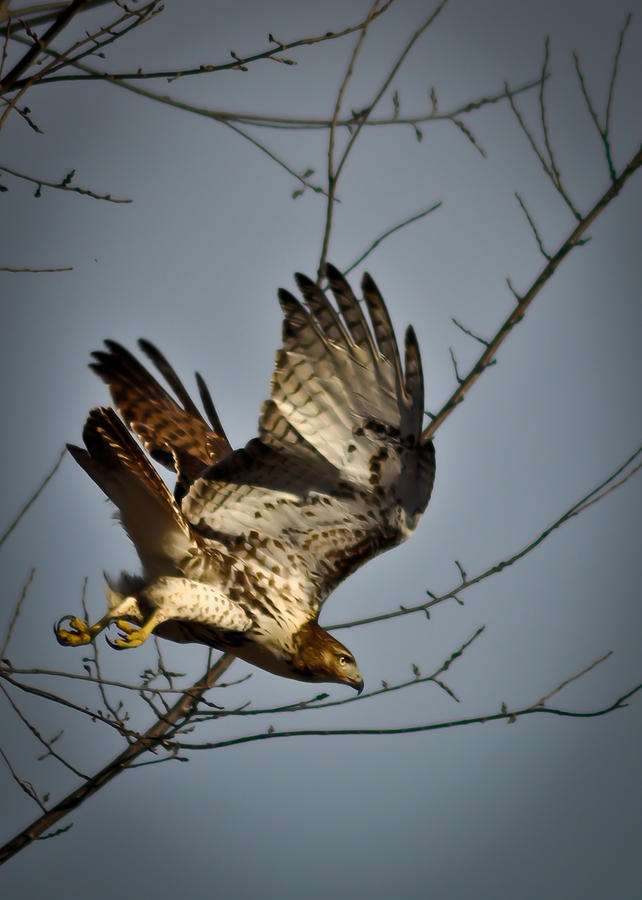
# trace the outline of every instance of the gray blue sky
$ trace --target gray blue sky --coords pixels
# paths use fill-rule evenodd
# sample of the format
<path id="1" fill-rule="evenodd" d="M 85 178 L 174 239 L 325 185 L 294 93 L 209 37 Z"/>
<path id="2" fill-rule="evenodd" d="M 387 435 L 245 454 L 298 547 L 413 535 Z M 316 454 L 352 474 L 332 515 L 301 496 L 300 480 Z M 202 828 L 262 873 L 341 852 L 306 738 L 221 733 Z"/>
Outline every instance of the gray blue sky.
<path id="1" fill-rule="evenodd" d="M 627 709 L 595 720 L 532 716 L 513 724 L 484 724 L 419 735 L 298 738 L 191 754 L 190 763 L 169 762 L 125 773 L 73 814 L 69 833 L 31 846 L 2 869 L 0 884 L 6 897 L 47 895 L 66 898 L 123 896 L 338 897 L 596 898 L 633 896 L 640 879 L 640 700 Z M 35 87 L 26 100 L 44 134 L 37 135 L 15 116 L 2 129 L 2 164 L 56 182 L 74 167 L 78 185 L 135 201 L 119 206 L 48 190 L 35 200 L 32 187 L 3 176 L 1 265 L 75 267 L 69 274 L 0 274 L 3 321 L 0 352 L 4 523 L 9 522 L 68 441 L 78 441 L 87 409 L 108 399 L 103 386 L 86 367 L 89 352 L 109 336 L 129 346 L 144 335 L 164 350 L 187 383 L 197 368 L 208 382 L 233 445 L 252 438 L 281 334 L 277 287 L 292 287 L 293 271 L 315 272 L 323 234 L 324 200 L 310 191 L 294 201 L 295 180 L 253 145 L 222 125 L 136 96 L 110 84 L 72 84 Z M 324 608 L 322 622 L 334 623 L 414 604 L 457 583 L 456 559 L 471 575 L 516 552 L 627 457 L 639 445 L 640 319 L 642 173 L 636 175 L 546 287 L 487 372 L 437 434 L 437 486 L 414 539 L 368 565 L 339 588 Z M 610 649 L 613 657 L 560 695 L 555 704 L 581 711 L 603 706 L 640 681 L 640 476 L 552 536 L 522 562 L 432 613 L 340 632 L 357 657 L 368 688 L 410 676 L 413 662 L 428 673 L 484 623 L 487 630 L 447 674 L 459 705 L 431 685 L 329 711 L 262 720 L 259 728 L 370 728 L 442 721 L 528 705 Z M 464 119 L 488 155 L 485 159 L 451 123 L 426 124 L 420 143 L 407 125 L 363 132 L 343 176 L 329 259 L 345 268 L 386 228 L 439 200 L 440 210 L 384 241 L 365 265 L 380 286 L 399 334 L 412 321 L 422 349 L 429 410 L 437 410 L 455 387 L 449 346 L 465 372 L 480 348 L 452 325 L 451 316 L 483 336 L 490 337 L 514 303 L 504 278 L 524 291 L 544 262 L 513 193 L 521 194 L 553 251 L 574 224 L 504 103 Z M 579 90 L 570 53 L 578 51 L 594 101 L 604 110 L 614 49 L 630 3 L 451 0 L 394 80 L 403 115 L 428 109 L 431 86 L 443 111 L 537 77 L 549 34 L 552 74 L 546 86 L 552 138 L 565 184 L 585 212 L 609 185 L 602 148 Z M 82 672 L 82 655 L 56 645 L 50 626 L 63 613 L 79 611 L 84 576 L 93 617 L 103 613 L 102 572 L 136 567 L 135 555 L 96 488 L 69 458 L 3 549 L 3 629 L 31 566 L 38 568 L 8 655 L 15 665 Z M 114 71 L 213 63 L 265 49 L 270 31 L 283 41 L 339 30 L 360 20 L 366 3 L 169 2 L 162 15 L 109 50 L 104 64 Z M 145 86 L 215 110 L 328 117 L 356 37 L 350 37 L 289 52 L 297 66 L 261 61 L 242 71 Z M 398 0 L 371 29 L 345 100 L 345 110 L 365 108 L 404 43 L 432 7 L 417 0 Z M 640 145 L 642 18 L 635 9 L 622 54 L 611 120 L 615 164 L 623 166 Z M 57 746 L 89 774 L 121 749 L 112 733 L 32 697 L 23 707 L 46 736 L 65 730 Z M 38 762 L 39 747 L 0 697 L 0 742 L 21 775 L 57 800 L 78 781 L 52 760 Z M 223 705 L 278 706 L 310 696 L 309 689 L 235 663 L 228 677 L 252 677 L 212 697 Z M 322 180 L 328 143 L 325 131 L 252 131 L 299 173 L 311 167 Z M 2 841 L 38 813 L 0 763 Z M 113 679 L 135 678 L 154 659 L 152 647 L 117 655 L 101 644 L 102 671 Z M 202 649 L 163 644 L 167 667 L 196 676 L 205 664 Z M 246 721 L 204 724 L 190 739 L 212 740 L 253 729 Z M 518 101 L 541 140 L 536 93 Z M 136 724 L 147 725 L 150 713 L 131 701 Z M 38 685 L 61 691 L 60 680 L 40 678 Z M 69 695 L 97 703 L 70 683 Z M 380 110 L 393 113 L 391 91 Z"/>

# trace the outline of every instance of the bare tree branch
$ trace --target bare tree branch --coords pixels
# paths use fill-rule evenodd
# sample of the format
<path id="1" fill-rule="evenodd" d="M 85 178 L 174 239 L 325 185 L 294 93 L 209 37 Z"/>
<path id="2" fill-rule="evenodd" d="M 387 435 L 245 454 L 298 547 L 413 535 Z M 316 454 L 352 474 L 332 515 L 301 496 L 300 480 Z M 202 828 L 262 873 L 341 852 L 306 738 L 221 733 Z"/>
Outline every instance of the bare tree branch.
<path id="1" fill-rule="evenodd" d="M 493 105 L 538 87 L 541 79 L 539 78 L 516 88 L 510 89 L 463 104 L 443 113 L 433 111 L 408 117 L 369 117 L 363 124 L 364 128 L 399 125 L 416 127 L 421 124 L 432 122 L 449 122 L 462 116 L 481 109 L 488 105 Z M 333 119 L 256 114 L 226 110 L 216 110 L 192 105 L 188 111 L 210 118 L 235 121 L 239 124 L 281 130 L 325 130 L 330 128 Z M 360 114 L 353 112 L 349 117 L 337 119 L 336 128 L 349 130 L 355 128 L 363 118 Z M 183 108 L 179 102 L 150 92 L 147 96 Z"/>
<path id="2" fill-rule="evenodd" d="M 83 75 L 52 75 L 39 79 L 38 83 L 43 84 L 59 81 L 82 80 L 107 80 L 116 81 L 164 78 L 170 81 L 180 78 L 216 72 L 241 69 L 256 61 L 275 58 L 275 54 L 294 49 L 301 46 L 307 46 L 341 38 L 361 30 L 367 22 L 383 15 L 395 0 L 387 0 L 372 16 L 370 15 L 363 21 L 337 32 L 327 31 L 320 35 L 298 39 L 284 44 L 270 35 L 268 40 L 277 46 L 243 57 L 234 56 L 232 61 L 219 64 L 202 64 L 198 66 L 179 70 L 160 70 L 146 72 L 139 70 L 131 72 L 115 73 L 101 72 L 94 69 L 86 68 Z M 69 60 L 75 64 L 78 60 Z"/>
<path id="3" fill-rule="evenodd" d="M 393 117 L 375 119 L 372 115 L 416 41 L 446 5 L 443 0 L 411 36 L 367 107 L 341 118 L 342 104 L 370 23 L 388 9 L 393 1 L 375 0 L 363 22 L 345 30 L 285 44 L 270 34 L 270 49 L 246 58 L 232 52 L 232 60 L 217 66 L 204 65 L 178 72 L 143 72 L 112 74 L 95 70 L 81 61 L 131 31 L 161 8 L 157 0 L 136 11 L 120 5 L 125 14 L 59 53 L 47 45 L 78 10 L 101 5 L 90 1 L 43 4 L 23 9 L 24 22 L 18 29 L 11 19 L 0 32 L 4 36 L 3 63 L 11 40 L 30 48 L 1 84 L 3 90 L 20 92 L 5 102 L 2 123 L 13 108 L 34 128 L 26 110 L 17 109 L 17 99 L 32 85 L 67 80 L 102 80 L 161 103 L 218 120 L 254 145 L 303 186 L 327 197 L 320 261 L 325 261 L 330 243 L 338 183 L 357 138 L 366 126 L 401 124 L 412 127 L 418 140 L 423 136 L 418 124 L 429 121 L 451 121 L 481 154 L 485 151 L 461 116 L 490 104 L 507 100 L 549 178 L 579 223 L 554 255 L 549 254 L 529 212 L 517 196 L 547 263 L 523 297 L 507 282 L 518 304 L 488 342 L 453 319 L 454 325 L 485 347 L 480 357 L 467 375 L 462 375 L 451 350 L 457 388 L 422 435 L 426 441 L 458 405 L 481 373 L 496 361 L 496 351 L 567 253 L 587 240 L 582 235 L 642 163 L 642 147 L 617 177 L 613 167 L 609 139 L 610 113 L 623 38 L 630 21 L 630 16 L 621 32 L 610 81 L 604 129 L 600 125 L 577 62 L 582 92 L 605 143 L 612 184 L 584 218 L 576 209 L 563 186 L 546 117 L 544 94 L 549 74 L 549 41 L 540 77 L 527 85 L 483 98 L 446 113 L 439 113 L 436 89 L 430 90 L 430 113 L 402 118 L 398 90 L 392 95 Z M 585 712 L 547 708 L 552 697 L 607 659 L 610 652 L 560 683 L 531 706 L 470 718 L 400 727 L 278 731 L 270 726 L 266 731 L 213 742 L 186 743 L 183 736 L 201 722 L 228 717 L 269 716 L 290 712 L 333 707 L 368 700 L 431 682 L 459 703 L 458 697 L 443 677 L 451 666 L 483 632 L 483 625 L 428 676 L 412 663 L 413 677 L 344 700 L 328 700 L 324 693 L 288 706 L 260 709 L 244 704 L 225 710 L 204 696 L 211 687 L 225 687 L 219 680 L 234 658 L 225 654 L 212 663 L 210 653 L 204 676 L 191 687 L 174 687 L 178 673 L 168 672 L 157 644 L 157 659 L 134 686 L 103 677 L 97 646 L 93 645 L 84 661 L 85 674 L 14 668 L 7 660 L 0 664 L 1 689 L 16 714 L 46 751 L 86 782 L 47 811 L 48 797 L 40 798 L 31 784 L 20 777 L 4 751 L 0 750 L 13 779 L 40 807 L 44 814 L 0 850 L 0 864 L 36 839 L 53 836 L 67 829 L 44 832 L 127 768 L 187 758 L 176 754 L 182 750 L 215 749 L 272 738 L 311 735 L 408 734 L 499 720 L 510 722 L 533 713 L 575 717 L 599 717 L 622 707 L 642 686 L 638 685 L 606 707 Z M 128 82 L 160 77 L 175 78 L 224 70 L 246 71 L 249 64 L 263 58 L 291 66 L 295 61 L 282 54 L 295 47 L 338 38 L 354 32 L 359 35 L 336 98 L 331 119 L 300 119 L 206 110 L 164 97 Z M 92 777 L 75 768 L 53 747 L 60 735 L 47 739 L 16 703 L 17 690 L 65 706 L 118 732 L 128 743 L 126 748 Z M 514 555 L 471 578 L 455 559 L 460 581 L 454 589 L 439 597 L 429 592 L 426 603 L 339 625 L 334 628 L 350 627 L 422 611 L 429 617 L 430 607 L 451 598 L 462 604 L 458 593 L 522 559 L 564 523 L 589 508 L 632 477 L 640 468 L 641 447 L 620 467 Z M 328 128 L 327 188 L 312 182 L 310 168 L 301 174 L 244 129 L 252 126 L 276 128 Z M 96 711 L 14 677 L 26 674 L 77 679 L 97 685 L 102 706 Z M 136 692 L 153 714 L 155 723 L 142 734 L 132 728 L 122 703 L 112 703 L 108 686 Z M 544 150 L 539 147 L 518 109 L 514 98 L 538 85 Z M 5 173 L 30 182 L 114 202 L 129 202 L 70 186 L 72 172 L 60 183 L 46 182 L 1 166 Z M 438 203 L 381 233 L 346 271 L 362 263 L 385 238 L 438 208 Z M 1 547 L 42 491 L 61 463 L 64 450 L 54 467 L 0 538 Z M 0 656 L 6 651 L 29 584 L 28 580 L 19 599 Z M 55 19 L 42 40 L 33 35 L 32 27 Z M 337 150 L 338 131 L 345 128 L 349 133 L 340 154 Z M 51 61 L 36 72 L 27 73 L 41 55 Z M 138 761 L 147 752 L 168 754 Z M 3 271 L 63 271 L 14 269 L 4 266 Z M 81 596 L 84 609 L 86 581 Z M 154 686 L 160 680 L 169 687 Z"/>
<path id="4" fill-rule="evenodd" d="M 537 536 L 513 555 L 491 566 L 475 577 L 468 577 L 459 565 L 461 580 L 454 588 L 439 596 L 427 591 L 430 600 L 414 606 L 403 606 L 396 610 L 347 622 L 326 626 L 330 630 L 336 630 L 364 625 L 421 612 L 428 614 L 432 607 L 449 599 L 455 599 L 461 604 L 457 594 L 508 568 L 531 552 L 566 522 L 579 515 L 632 478 L 642 467 L 642 462 L 632 465 L 642 454 L 642 447 L 640 447 L 606 478 L 577 501 Z"/>
<path id="5" fill-rule="evenodd" d="M 47 23 L 58 16 L 61 11 L 70 5 L 71 0 L 53 0 L 53 2 L 42 3 L 9 10 L 0 13 L 0 21 L 11 20 L 14 30 L 23 30 Z M 87 0 L 83 11 L 113 2 L 113 0 Z"/>
<path id="6" fill-rule="evenodd" d="M 82 7 L 86 5 L 87 0 L 72 0 L 59 14 L 53 23 L 43 36 L 32 43 L 29 49 L 4 78 L 0 79 L 0 92 L 5 92 L 13 88 L 20 77 L 35 60 L 40 53 L 47 48 L 50 43 L 71 20 Z"/>
<path id="7" fill-rule="evenodd" d="M 514 100 L 515 95 L 512 91 L 507 99 L 521 129 L 551 182 L 577 220 L 581 222 L 581 217 L 562 182 L 560 173 L 553 154 L 549 131 L 547 123 L 544 99 L 544 87 L 548 78 L 549 38 L 545 42 L 545 56 L 539 82 L 540 88 L 539 95 L 540 115 L 544 136 L 545 148 L 548 160 L 540 149 L 532 133 L 526 124 Z M 509 89 L 508 84 L 504 85 L 508 94 Z"/>
<path id="8" fill-rule="evenodd" d="M 313 736 L 318 737 L 366 736 L 412 734 L 454 728 L 474 724 L 484 724 L 490 722 L 503 720 L 511 723 L 522 717 L 537 713 L 574 718 L 591 718 L 600 717 L 627 706 L 626 701 L 642 689 L 642 684 L 638 684 L 603 708 L 584 711 L 578 711 L 542 706 L 532 706 L 520 708 L 510 711 L 504 707 L 501 712 L 441 722 L 388 728 L 310 729 L 283 731 L 272 730 L 219 741 L 198 743 L 178 742 L 177 746 L 183 750 L 215 750 L 247 743 L 280 738 L 307 737 Z M 567 681 L 571 681 L 579 677 L 579 673 Z M 589 671 L 595 664 L 584 670 Z"/>
<path id="9" fill-rule="evenodd" d="M 230 710 L 224 709 L 213 712 L 200 712 L 191 719 L 192 723 L 230 717 L 246 717 L 275 715 L 283 713 L 316 710 L 353 704 L 408 688 L 432 682 L 444 690 L 444 684 L 438 679 L 485 631 L 485 626 L 481 626 L 453 652 L 429 675 L 414 674 L 413 679 L 408 679 L 392 684 L 383 681 L 381 688 L 339 700 L 328 700 L 328 694 L 324 692 L 312 698 L 289 705 L 269 708 L 256 708 L 246 707 Z M 452 691 L 448 690 L 449 695 L 459 703 L 459 701 Z"/>
<path id="10" fill-rule="evenodd" d="M 52 826 L 127 768 L 143 753 L 155 746 L 162 745 L 164 734 L 172 723 L 186 718 L 194 708 L 200 696 L 213 686 L 230 665 L 235 657 L 223 654 L 208 670 L 200 681 L 196 683 L 191 691 L 180 698 L 166 717 L 166 721 L 158 721 L 133 743 L 89 780 L 85 782 L 37 819 L 0 849 L 0 864 L 5 862 L 31 842 L 37 839 Z"/>
<path id="11" fill-rule="evenodd" d="M 525 312 L 571 250 L 582 243 L 582 237 L 591 225 L 619 193 L 622 188 L 642 164 L 642 145 L 612 184 L 602 195 L 552 256 L 523 296 L 498 329 L 488 346 L 432 420 L 423 433 L 423 440 L 428 440 L 462 401 L 472 386 L 489 365 L 494 361 L 497 351 L 514 327 L 524 318 Z"/>
<path id="12" fill-rule="evenodd" d="M 371 18 L 377 8 L 379 0 L 374 0 L 368 15 L 353 49 L 344 77 L 339 87 L 335 103 L 333 117 L 330 124 L 327 157 L 327 199 L 324 231 L 317 274 L 318 284 L 323 280 L 332 224 L 336 190 L 342 164 L 335 167 L 335 144 L 336 122 L 338 118 L 347 86 L 352 76 L 355 64 L 363 44 Z"/>

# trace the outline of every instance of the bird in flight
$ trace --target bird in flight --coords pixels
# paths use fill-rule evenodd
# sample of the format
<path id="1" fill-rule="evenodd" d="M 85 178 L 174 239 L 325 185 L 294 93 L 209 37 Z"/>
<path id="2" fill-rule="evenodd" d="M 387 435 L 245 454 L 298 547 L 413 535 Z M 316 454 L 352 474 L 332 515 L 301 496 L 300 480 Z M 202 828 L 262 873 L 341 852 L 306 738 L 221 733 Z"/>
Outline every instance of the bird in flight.
<path id="1" fill-rule="evenodd" d="M 92 626 L 74 616 L 64 616 L 54 628 L 59 643 L 68 646 L 86 645 L 114 621 L 121 633 L 110 645 L 120 650 L 141 645 L 151 633 L 180 643 L 196 642 L 233 654 L 274 674 L 304 681 L 341 683 L 362 691 L 363 681 L 353 654 L 317 622 L 330 591 L 366 561 L 405 540 L 414 531 L 430 497 L 435 473 L 434 444 L 422 436 L 424 393 L 420 353 L 413 328 L 406 330 L 404 368 L 386 307 L 373 279 L 366 273 L 361 283 L 366 314 L 340 271 L 328 264 L 325 273 L 334 302 L 306 275 L 295 275 L 304 302 L 282 289 L 278 294 L 284 317 L 282 346 L 277 353 L 270 398 L 261 405 L 257 436 L 242 449 L 232 450 L 202 377 L 195 375 L 207 422 L 163 354 L 147 340 L 138 343 L 174 393 L 173 397 L 128 350 L 112 340 L 93 354 L 92 368 L 108 385 L 114 406 L 91 409 L 83 431 L 84 448 L 68 445 L 72 456 L 117 507 L 120 521 L 135 546 L 142 565 L 142 575 L 126 574 L 105 584 L 109 611 Z M 176 488 L 172 495 L 149 458 L 177 472 Z"/>

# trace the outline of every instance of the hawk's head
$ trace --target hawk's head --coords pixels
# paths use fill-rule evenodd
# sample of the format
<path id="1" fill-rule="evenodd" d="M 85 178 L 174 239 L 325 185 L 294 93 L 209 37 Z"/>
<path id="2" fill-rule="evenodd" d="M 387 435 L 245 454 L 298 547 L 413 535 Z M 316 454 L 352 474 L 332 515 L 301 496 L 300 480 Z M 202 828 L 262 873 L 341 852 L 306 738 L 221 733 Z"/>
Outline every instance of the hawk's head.
<path id="1" fill-rule="evenodd" d="M 363 689 L 363 681 L 354 658 L 349 650 L 316 623 L 312 621 L 303 626 L 295 636 L 296 652 L 292 662 L 296 672 L 295 678 L 302 680 L 346 684 L 356 689 L 359 694 Z"/>

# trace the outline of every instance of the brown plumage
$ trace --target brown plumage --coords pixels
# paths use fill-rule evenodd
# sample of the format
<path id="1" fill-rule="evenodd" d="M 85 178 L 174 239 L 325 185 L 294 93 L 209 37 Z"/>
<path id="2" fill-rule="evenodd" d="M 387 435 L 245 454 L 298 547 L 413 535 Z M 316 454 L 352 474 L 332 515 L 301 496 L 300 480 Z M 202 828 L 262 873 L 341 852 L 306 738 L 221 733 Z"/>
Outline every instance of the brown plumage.
<path id="1" fill-rule="evenodd" d="M 362 679 L 352 654 L 317 623 L 324 600 L 336 585 L 367 560 L 410 536 L 429 499 L 435 472 L 433 443 L 422 439 L 423 385 L 420 354 L 413 330 L 407 329 L 403 367 L 385 303 L 370 276 L 363 276 L 362 290 L 369 321 L 341 272 L 329 265 L 326 272 L 335 307 L 315 283 L 302 275 L 295 276 L 306 305 L 282 289 L 278 294 L 284 315 L 282 348 L 278 351 L 270 396 L 261 409 L 258 438 L 232 452 L 202 378 L 196 380 L 209 423 L 201 414 L 165 357 L 147 341 L 138 342 L 173 391 L 176 400 L 127 349 L 113 341 L 106 341 L 106 350 L 96 351 L 91 366 L 106 383 L 122 419 L 152 458 L 178 473 L 176 491 L 173 497 L 113 409 L 91 411 L 83 433 L 86 450 L 70 446 L 70 452 L 119 509 L 121 520 L 136 547 L 143 566 L 142 577 L 126 576 L 107 588 L 109 611 L 91 628 L 77 618 L 65 617 L 55 631 L 61 644 L 84 644 L 115 619 L 123 634 L 113 645 L 122 648 L 140 645 L 152 631 L 176 641 L 203 643 L 230 652 L 273 673 L 307 681 L 333 681 L 362 689 Z"/>
<path id="2" fill-rule="evenodd" d="M 210 425 L 206 422 L 171 366 L 157 348 L 148 341 L 141 339 L 139 345 L 161 373 L 180 401 L 181 407 L 131 353 L 115 341 L 104 341 L 108 351 L 93 351 L 94 361 L 89 365 L 109 387 L 112 399 L 124 421 L 141 442 L 152 458 L 178 473 L 178 485 L 186 489 L 204 467 L 213 463 L 232 449 L 222 428 L 207 388 L 197 373 L 197 381 L 204 405 L 213 419 Z"/>

